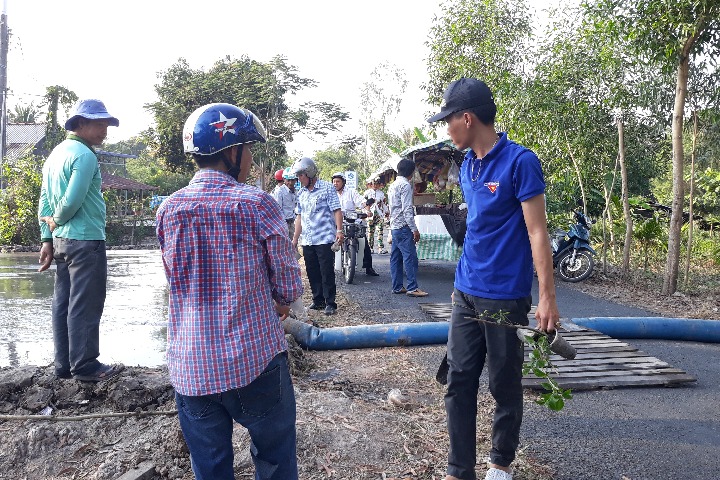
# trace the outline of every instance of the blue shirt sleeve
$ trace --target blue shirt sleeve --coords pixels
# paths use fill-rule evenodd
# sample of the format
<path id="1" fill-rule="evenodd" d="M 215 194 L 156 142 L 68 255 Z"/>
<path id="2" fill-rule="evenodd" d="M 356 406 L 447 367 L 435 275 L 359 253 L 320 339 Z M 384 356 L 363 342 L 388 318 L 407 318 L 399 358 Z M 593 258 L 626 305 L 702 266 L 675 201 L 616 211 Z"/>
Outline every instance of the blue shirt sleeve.
<path id="1" fill-rule="evenodd" d="M 522 202 L 545 192 L 546 187 L 540 162 L 536 154 L 529 150 L 527 150 L 518 156 L 518 158 L 513 175 L 513 180 L 516 199 Z"/>

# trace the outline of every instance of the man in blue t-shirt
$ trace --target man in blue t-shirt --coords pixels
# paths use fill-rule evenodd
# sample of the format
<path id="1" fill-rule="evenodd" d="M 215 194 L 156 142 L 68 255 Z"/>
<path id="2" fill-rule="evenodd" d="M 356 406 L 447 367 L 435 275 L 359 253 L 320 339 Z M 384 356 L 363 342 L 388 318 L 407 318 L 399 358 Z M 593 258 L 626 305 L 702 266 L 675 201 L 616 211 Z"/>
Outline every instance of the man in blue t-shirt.
<path id="1" fill-rule="evenodd" d="M 428 122 L 445 121 L 451 139 L 457 148 L 468 151 L 461 168 L 460 183 L 468 208 L 467 229 L 462 255 L 458 263 L 454 285 L 452 314 L 447 347 L 448 389 L 445 398 L 450 445 L 446 480 L 474 480 L 476 459 L 476 423 L 467 419 L 476 419 L 479 378 L 487 358 L 490 391 L 496 402 L 492 431 L 492 446 L 486 480 L 512 480 L 510 465 L 515 458 L 523 412 L 522 380 L 523 347 L 514 329 L 491 323 L 501 316 L 513 324 L 527 325 L 532 298 L 533 261 L 538 275 L 539 297 L 535 316 L 539 329 L 553 332 L 559 319 L 553 276 L 552 256 L 547 232 L 544 191 L 545 185 L 539 159 L 532 151 L 508 139 L 506 133 L 495 131 L 496 106 L 491 91 L 484 82 L 469 77 L 451 83 L 445 91 L 440 112 L 429 118 Z M 479 316 L 490 318 L 490 323 L 466 318 Z"/>

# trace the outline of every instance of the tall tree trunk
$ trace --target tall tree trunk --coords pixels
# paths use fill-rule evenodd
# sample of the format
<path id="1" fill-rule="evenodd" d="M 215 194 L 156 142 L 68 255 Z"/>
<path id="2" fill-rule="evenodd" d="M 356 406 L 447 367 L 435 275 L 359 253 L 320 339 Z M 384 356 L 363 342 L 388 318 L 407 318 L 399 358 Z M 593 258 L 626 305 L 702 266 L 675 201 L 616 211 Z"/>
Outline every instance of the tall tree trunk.
<path id="1" fill-rule="evenodd" d="M 625 161 L 624 130 L 623 120 L 620 116 L 617 120 L 618 134 L 618 160 L 620 165 L 621 175 L 621 185 L 623 209 L 625 218 L 626 230 L 623 251 L 622 273 L 627 274 L 630 268 L 630 253 L 633 230 L 633 221 L 629 204 L 629 192 L 627 172 Z"/>
<path id="2" fill-rule="evenodd" d="M 689 281 L 689 274 L 691 259 L 693 236 L 693 229 L 694 225 L 693 212 L 694 183 L 695 163 L 697 131 L 697 110 L 693 110 L 693 133 L 691 159 L 690 181 L 689 204 L 689 221 L 686 262 L 684 276 L 684 283 L 687 288 Z"/>
<path id="3" fill-rule="evenodd" d="M 583 213 L 587 215 L 587 208 L 586 195 L 583 181 L 581 173 L 580 168 L 573 154 L 572 149 L 567 136 L 567 132 L 564 131 L 565 138 L 567 145 L 569 155 L 573 163 L 581 193 L 583 210 Z"/>
<path id="4" fill-rule="evenodd" d="M 684 167 L 683 132 L 684 107 L 686 98 L 689 68 L 689 56 L 684 53 L 681 58 L 678 68 L 675 100 L 672 127 L 673 173 L 673 188 L 672 211 L 669 229 L 668 248 L 667 258 L 664 278 L 661 294 L 666 295 L 672 295 L 677 289 L 677 285 L 681 240 L 681 228 L 683 219 L 684 195 L 683 173 Z"/>
<path id="5" fill-rule="evenodd" d="M 605 208 L 603 212 L 603 250 L 604 248 L 603 260 L 606 265 L 607 261 L 607 256 L 608 244 L 606 235 L 607 235 L 608 230 L 606 226 L 606 220 L 609 225 L 609 231 L 610 237 L 609 248 L 614 262 L 615 258 L 615 244 L 613 224 L 611 205 L 611 199 L 617 175 L 618 163 L 618 159 L 616 156 L 613 172 L 612 181 L 609 187 L 605 184 L 603 184 L 605 200 Z M 604 264 L 603 268 L 603 272 L 606 273 L 606 267 Z"/>
<path id="6" fill-rule="evenodd" d="M 603 239 L 602 252 L 603 274 L 607 275 L 607 252 L 608 248 L 607 231 L 607 222 L 609 207 L 610 195 L 607 187 L 604 183 L 603 187 L 604 189 L 605 206 L 602 215 L 602 231 Z"/>

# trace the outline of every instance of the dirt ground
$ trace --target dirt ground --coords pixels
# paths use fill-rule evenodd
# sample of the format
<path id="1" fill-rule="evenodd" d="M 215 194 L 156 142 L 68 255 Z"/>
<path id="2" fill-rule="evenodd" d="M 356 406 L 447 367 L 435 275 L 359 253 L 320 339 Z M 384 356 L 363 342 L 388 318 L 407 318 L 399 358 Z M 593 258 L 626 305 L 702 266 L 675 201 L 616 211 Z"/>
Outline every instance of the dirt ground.
<path id="1" fill-rule="evenodd" d="M 298 459 L 301 479 L 396 479 L 415 480 L 444 479 L 447 445 L 443 399 L 444 388 L 434 381 L 435 370 L 444 352 L 444 346 L 326 351 L 304 351 L 295 345 L 290 349 L 297 401 Z M 0 369 L 0 479 L 192 479 L 188 453 L 174 411 L 173 391 L 164 368 L 127 368 L 119 378 L 98 385 L 53 378 L 51 366 Z M 615 276 L 597 275 L 575 287 L 598 296 L 671 316 L 719 318 L 720 294 L 711 292 L 700 296 L 677 296 L 664 299 L 639 283 L 630 288 Z M 362 323 L 366 315 L 353 301 L 340 296 L 338 314 L 330 317 L 311 311 L 312 318 L 320 328 Z M 554 472 L 521 451 L 514 467 L 516 480 L 549 480 Z M 248 437 L 239 425 L 234 433 L 236 478 L 252 478 L 253 469 L 248 450 Z M 479 399 L 478 438 L 479 459 L 488 449 L 490 420 L 493 402 L 487 394 Z M 485 468 L 481 461 L 476 470 L 482 479 Z M 533 402 L 536 394 L 528 391 L 525 402 Z"/>

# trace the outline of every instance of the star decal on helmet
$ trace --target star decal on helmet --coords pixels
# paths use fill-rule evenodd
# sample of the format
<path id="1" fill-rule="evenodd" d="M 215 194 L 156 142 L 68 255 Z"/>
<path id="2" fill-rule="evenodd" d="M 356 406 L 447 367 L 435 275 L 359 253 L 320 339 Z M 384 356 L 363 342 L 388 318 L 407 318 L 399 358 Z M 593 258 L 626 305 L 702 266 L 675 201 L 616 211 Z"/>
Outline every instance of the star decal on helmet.
<path id="1" fill-rule="evenodd" d="M 230 132 L 237 135 L 237 126 L 234 125 L 238 118 L 231 118 L 229 119 L 224 116 L 222 112 L 218 112 L 220 116 L 220 120 L 216 122 L 211 123 L 208 125 L 215 127 L 215 131 L 219 133 L 219 138 L 221 139 L 224 137 L 225 133 Z"/>

